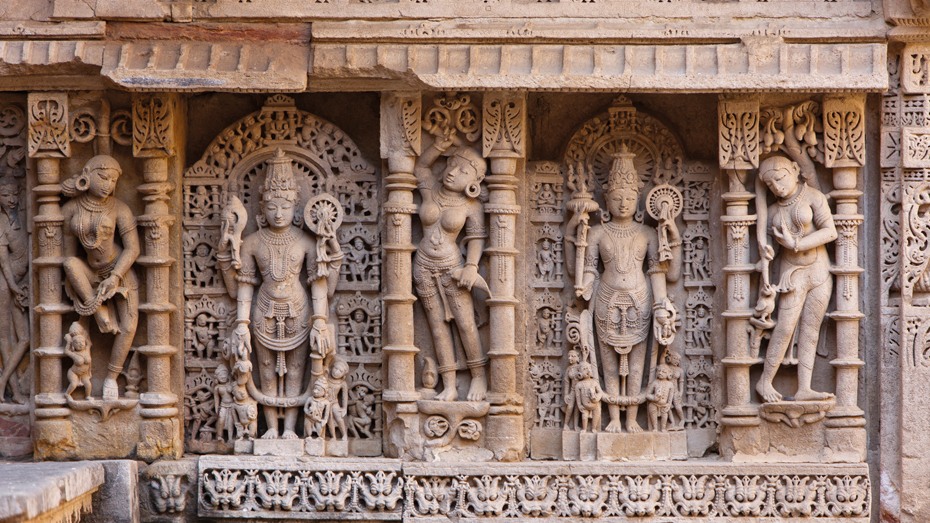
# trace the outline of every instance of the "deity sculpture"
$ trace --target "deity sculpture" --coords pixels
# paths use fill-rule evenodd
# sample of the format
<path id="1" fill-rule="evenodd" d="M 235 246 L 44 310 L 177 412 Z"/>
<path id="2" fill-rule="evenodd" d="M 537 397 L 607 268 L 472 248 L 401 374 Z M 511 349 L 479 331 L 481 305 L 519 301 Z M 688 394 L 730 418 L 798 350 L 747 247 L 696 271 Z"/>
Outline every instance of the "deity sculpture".
<path id="1" fill-rule="evenodd" d="M 591 303 L 599 346 L 600 361 L 608 402 L 610 420 L 605 431 L 621 432 L 619 413 L 621 406 L 626 407 L 626 428 L 630 434 L 643 431 L 636 420 L 640 400 L 648 337 L 651 325 L 657 342 L 667 346 L 674 337 L 676 311 L 666 294 L 666 283 L 678 281 L 681 271 L 681 238 L 674 220 L 673 210 L 666 205 L 657 212 L 658 228 L 653 228 L 634 220 L 642 183 L 633 166 L 634 155 L 624 150 L 614 155 L 605 196 L 609 219 L 588 229 L 588 213 L 598 208 L 591 199 L 587 179 L 593 180 L 593 176 L 580 175 L 570 186 L 575 192 L 569 206 L 574 211 L 566 230 L 574 235 L 566 235 L 566 256 L 577 260 L 575 289 L 576 296 Z M 604 269 L 598 278 L 598 264 L 602 260 Z"/>
<path id="2" fill-rule="evenodd" d="M 485 371 L 488 359 L 482 349 L 470 291 L 474 285 L 487 291 L 487 284 L 477 272 L 487 233 L 485 227 L 481 185 L 486 173 L 486 163 L 477 150 L 467 146 L 459 146 L 453 150 L 444 169 L 437 177 L 430 168 L 440 156 L 452 147 L 455 140 L 454 128 L 440 133 L 418 159 L 415 170 L 422 201 L 419 214 L 423 228 L 423 238 L 419 244 L 414 262 L 413 274 L 416 290 L 427 316 L 443 387 L 436 399 L 442 401 L 456 400 L 456 369 L 455 352 L 450 323 L 454 322 L 462 343 L 472 378 L 467 396 L 468 401 L 484 401 L 488 386 Z M 463 240 L 467 250 L 463 261 L 457 239 L 463 228 L 465 232 Z"/>
<path id="3" fill-rule="evenodd" d="M 811 390 L 812 375 L 820 328 L 831 298 L 833 286 L 830 261 L 826 246 L 838 237 L 826 195 L 799 179 L 800 169 L 796 163 L 783 156 L 772 156 L 762 161 L 759 168 L 757 230 L 766 232 L 759 235 L 759 248 L 762 258 L 759 265 L 762 275 L 760 287 L 760 300 L 773 301 L 778 294 L 777 316 L 766 351 L 763 373 L 755 388 L 765 402 L 778 402 L 783 397 L 773 386 L 773 380 L 793 340 L 797 340 L 798 386 L 794 401 L 826 400 L 834 396 L 828 393 Z M 776 286 L 769 282 L 769 261 L 779 260 L 780 278 Z M 765 186 L 777 197 L 777 202 L 766 208 Z M 763 312 L 773 307 L 761 307 Z"/>
<path id="4" fill-rule="evenodd" d="M 358 385 L 351 392 L 352 396 L 349 406 L 347 418 L 348 418 L 348 432 L 359 438 L 372 438 L 371 425 L 375 415 L 375 398 L 370 389 L 365 385 Z"/>
<path id="5" fill-rule="evenodd" d="M 0 403 L 3 402 L 6 385 L 10 384 L 14 402 L 21 403 L 25 400 L 18 382 L 17 370 L 30 344 L 28 309 L 29 305 L 27 276 L 29 251 L 27 230 L 20 217 L 20 183 L 13 177 L 5 176 L 0 179 L 0 269 L 6 289 L 0 291 L 0 358 L 3 368 L 0 378 Z"/>
<path id="6" fill-rule="evenodd" d="M 335 327 L 329 320 L 329 300 L 335 288 L 343 255 L 335 234 L 342 217 L 339 203 L 323 194 L 308 201 L 303 218 L 316 237 L 299 228 L 300 216 L 296 211 L 298 188 L 290 159 L 279 149 L 268 162 L 261 198 L 261 213 L 257 219 L 260 229 L 241 240 L 239 269 L 236 273 L 237 326 L 227 346 L 236 360 L 247 360 L 250 344 L 256 347 L 261 390 L 248 390 L 263 405 L 267 427 L 263 439 L 297 439 L 296 427 L 307 360 L 312 362 L 311 374 L 316 377 L 322 376 L 324 361 L 335 351 Z M 221 243 L 223 269 L 235 267 L 237 238 Z M 240 212 L 224 212 L 234 223 L 224 225 L 224 229 L 236 231 L 241 219 Z M 300 282 L 301 270 L 306 265 L 309 295 Z M 283 431 L 279 431 L 279 420 L 284 417 Z"/>
<path id="7" fill-rule="evenodd" d="M 66 278 L 65 291 L 73 301 L 76 311 L 82 316 L 94 316 L 100 332 L 115 335 L 103 388 L 103 399 L 116 399 L 118 395 L 117 378 L 121 372 L 136 332 L 139 316 L 139 283 L 132 267 L 141 252 L 134 214 L 127 204 L 112 196 L 122 171 L 118 162 L 110 156 L 100 155 L 92 158 L 87 162 L 81 174 L 73 177 L 62 184 L 62 194 L 72 198 L 61 209 L 64 218 L 63 265 Z M 84 251 L 85 257 L 80 255 L 80 249 Z"/>
<path id="8" fill-rule="evenodd" d="M 310 438 L 324 438 L 326 429 L 330 424 L 332 417 L 332 405 L 328 395 L 326 381 L 325 377 L 315 382 L 312 389 L 312 395 L 306 401 L 304 405 L 305 420 L 304 431 L 305 437 Z"/>

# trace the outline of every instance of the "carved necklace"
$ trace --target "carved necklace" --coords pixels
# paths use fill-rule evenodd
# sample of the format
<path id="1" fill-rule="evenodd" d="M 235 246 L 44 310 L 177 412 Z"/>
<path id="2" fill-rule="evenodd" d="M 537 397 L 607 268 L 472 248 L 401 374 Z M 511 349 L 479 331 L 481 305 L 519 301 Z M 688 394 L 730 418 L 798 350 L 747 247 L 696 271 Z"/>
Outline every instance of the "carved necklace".
<path id="1" fill-rule="evenodd" d="M 81 242 L 87 250 L 97 250 L 102 242 L 102 239 L 98 233 L 100 225 L 104 218 L 108 216 L 114 205 L 113 199 L 108 197 L 102 202 L 95 201 L 86 196 L 86 194 L 77 200 L 79 204 L 78 223 L 78 235 Z M 89 230 L 84 228 L 89 226 Z"/>
<path id="2" fill-rule="evenodd" d="M 449 197 L 442 194 L 441 188 L 438 188 L 433 191 L 435 201 L 443 208 L 463 206 L 466 202 L 466 196 L 457 195 L 453 197 Z"/>
<path id="3" fill-rule="evenodd" d="M 297 232 L 293 228 L 289 228 L 285 233 L 276 233 L 266 229 L 261 230 L 263 243 L 267 245 L 274 251 L 274 255 L 267 259 L 270 269 L 266 275 L 276 282 L 280 283 L 286 281 L 292 272 L 289 262 L 290 246 L 298 240 Z"/>
<path id="4" fill-rule="evenodd" d="M 634 236 L 638 229 L 636 221 L 626 225 L 619 225 L 612 222 L 605 222 L 604 226 L 612 240 L 614 240 L 616 260 L 614 266 L 616 272 L 622 275 L 626 275 L 634 269 L 632 261 L 633 256 L 630 242 L 622 241 L 617 241 L 622 239 Z"/>

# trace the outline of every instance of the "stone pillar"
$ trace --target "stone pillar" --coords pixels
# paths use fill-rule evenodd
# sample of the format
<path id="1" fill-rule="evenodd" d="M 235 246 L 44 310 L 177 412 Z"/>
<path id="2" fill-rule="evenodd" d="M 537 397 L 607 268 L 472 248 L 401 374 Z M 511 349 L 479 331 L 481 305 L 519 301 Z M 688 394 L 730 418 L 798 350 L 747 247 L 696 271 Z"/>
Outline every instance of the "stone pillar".
<path id="1" fill-rule="evenodd" d="M 383 367 L 387 369 L 383 397 L 386 420 L 385 454 L 390 457 L 401 457 L 404 448 L 415 448 L 414 440 L 419 438 L 416 400 L 420 398 L 415 385 L 415 356 L 419 351 L 414 345 L 413 305 L 416 299 L 412 291 L 412 254 L 416 249 L 411 240 L 412 215 L 418 213 L 413 198 L 413 191 L 417 188 L 414 173 L 415 160 L 420 153 L 420 132 L 421 96 L 419 92 L 383 93 L 381 105 L 381 157 L 387 159 L 388 167 L 385 189 L 388 194 L 383 208 L 386 224 L 386 238 L 384 242 L 383 301 L 385 305 Z"/>
<path id="2" fill-rule="evenodd" d="M 172 344 L 172 317 L 178 308 L 171 300 L 172 279 L 171 269 L 177 261 L 170 255 L 172 235 L 169 228 L 176 221 L 171 206 L 171 194 L 177 185 L 180 171 L 178 167 L 174 168 L 173 176 L 169 177 L 169 158 L 175 155 L 176 96 L 168 94 L 136 94 L 133 99 L 133 156 L 142 159 L 143 184 L 138 187 L 145 205 L 144 214 L 138 217 L 138 222 L 143 231 L 143 249 L 137 263 L 145 268 L 145 302 L 140 304 L 140 311 L 146 314 L 147 343 L 137 349 L 147 359 L 147 391 L 140 396 L 140 413 L 143 419 L 140 428 L 140 440 L 137 451 L 139 457 L 146 460 L 181 458 L 183 450 L 180 414 L 178 407 L 178 396 L 172 389 L 172 361 L 178 352 L 178 344 Z"/>
<path id="3" fill-rule="evenodd" d="M 491 160 L 491 172 L 487 179 L 490 194 L 485 209 L 490 215 L 490 233 L 489 244 L 485 251 L 490 257 L 488 280 L 491 296 L 487 302 L 490 308 L 489 386 L 488 399 L 492 405 L 488 419 L 487 445 L 500 461 L 515 461 L 522 458 L 523 446 L 522 389 L 517 389 L 516 358 L 520 355 L 515 346 L 516 306 L 518 302 L 515 297 L 515 257 L 519 252 L 515 247 L 517 219 L 521 209 L 517 202 L 517 171 L 524 166 L 526 144 L 525 135 L 526 122 L 525 93 L 489 92 L 483 96 L 483 155 Z"/>
<path id="4" fill-rule="evenodd" d="M 62 315 L 74 309 L 63 302 L 62 241 L 63 216 L 60 207 L 60 160 L 71 156 L 67 93 L 30 93 L 28 97 L 28 114 L 29 128 L 28 145 L 29 157 L 36 159 L 37 183 L 33 190 L 36 196 L 36 216 L 32 219 L 35 226 L 35 250 L 32 262 L 34 283 L 33 301 L 36 320 L 33 324 L 33 353 L 36 359 L 35 374 L 35 423 L 34 427 L 35 455 L 36 459 L 66 459 L 72 456 L 74 446 L 69 410 L 62 388 L 62 360 L 65 356 L 62 344 Z"/>
<path id="5" fill-rule="evenodd" d="M 721 99 L 718 105 L 719 125 L 719 166 L 729 174 L 729 189 L 722 197 L 726 203 L 726 215 L 721 218 L 726 228 L 727 246 L 727 264 L 724 269 L 727 276 L 727 307 L 723 315 L 727 322 L 726 355 L 722 362 L 726 368 L 726 405 L 722 412 L 722 423 L 728 432 L 739 431 L 741 427 L 754 427 L 760 424 L 757 407 L 751 403 L 750 367 L 763 361 L 757 357 L 750 357 L 749 320 L 752 316 L 750 289 L 750 276 L 756 267 L 750 262 L 750 228 L 756 223 L 756 216 L 749 214 L 749 204 L 756 196 L 745 188 L 749 169 L 759 168 L 759 102 L 754 99 Z M 739 437 L 731 438 L 734 445 L 754 446 L 754 437 L 745 437 L 756 432 L 751 431 Z"/>
<path id="6" fill-rule="evenodd" d="M 859 276 L 864 270 L 858 266 L 858 229 L 864 220 L 858 209 L 858 200 L 862 193 L 857 187 L 859 169 L 864 165 L 865 139 L 865 95 L 846 95 L 825 97 L 823 106 L 824 114 L 825 166 L 833 169 L 833 190 L 830 195 L 836 203 L 835 223 L 838 233 L 833 271 L 837 279 L 835 294 L 836 310 L 828 315 L 836 322 L 836 358 L 830 362 L 836 369 L 836 406 L 826 415 L 827 439 L 826 444 L 836 453 L 849 454 L 849 460 L 860 462 L 865 460 L 866 438 L 864 412 L 858 406 L 858 368 L 865 364 L 859 357 L 859 322 L 864 316 L 859 310 Z"/>

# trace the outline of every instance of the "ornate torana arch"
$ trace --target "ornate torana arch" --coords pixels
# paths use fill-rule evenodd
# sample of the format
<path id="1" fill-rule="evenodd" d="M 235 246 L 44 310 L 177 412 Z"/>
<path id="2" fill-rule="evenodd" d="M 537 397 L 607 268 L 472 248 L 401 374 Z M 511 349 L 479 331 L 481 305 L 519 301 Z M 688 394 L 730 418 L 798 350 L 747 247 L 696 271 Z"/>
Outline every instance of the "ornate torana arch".
<path id="1" fill-rule="evenodd" d="M 635 155 L 634 164 L 639 175 L 646 184 L 646 191 L 652 186 L 665 182 L 675 185 L 680 181 L 680 163 L 683 159 L 683 149 L 675 134 L 656 118 L 636 110 L 626 96 L 619 96 L 608 110 L 585 123 L 571 138 L 566 147 L 563 163 L 574 166 L 580 164 L 593 167 L 598 185 L 605 186 L 612 161 L 612 154 L 619 152 L 623 144 Z"/>

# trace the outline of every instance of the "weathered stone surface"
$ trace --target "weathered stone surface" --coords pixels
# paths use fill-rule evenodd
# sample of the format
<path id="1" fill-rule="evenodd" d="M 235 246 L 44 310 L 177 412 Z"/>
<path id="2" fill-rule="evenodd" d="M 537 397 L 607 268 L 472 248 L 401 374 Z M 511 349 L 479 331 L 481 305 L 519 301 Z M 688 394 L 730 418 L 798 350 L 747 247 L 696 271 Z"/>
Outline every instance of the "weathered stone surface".
<path id="1" fill-rule="evenodd" d="M 65 505 L 78 503 L 81 507 L 71 512 L 89 512 L 91 495 L 104 484 L 106 477 L 104 464 L 91 462 L 78 462 L 76 463 L 5 463 L 0 466 L 0 519 L 13 521 L 30 520 L 52 512 Z"/>

